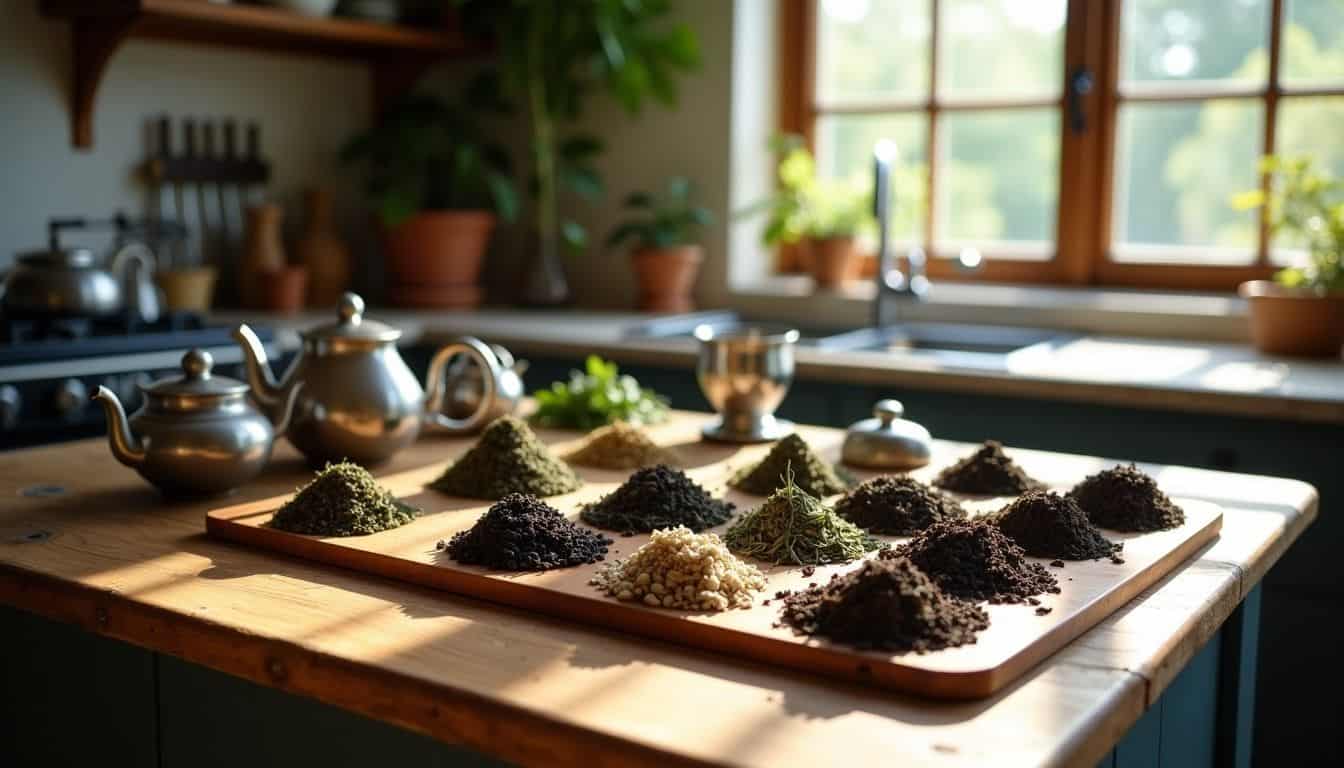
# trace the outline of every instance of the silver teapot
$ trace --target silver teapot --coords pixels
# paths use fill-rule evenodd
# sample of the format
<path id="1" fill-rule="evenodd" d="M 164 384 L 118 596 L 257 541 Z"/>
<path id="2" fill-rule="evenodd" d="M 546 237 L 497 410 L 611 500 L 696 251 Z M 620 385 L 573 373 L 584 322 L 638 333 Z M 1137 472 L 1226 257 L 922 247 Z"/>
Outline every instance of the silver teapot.
<path id="1" fill-rule="evenodd" d="M 152 276 L 154 261 L 152 253 L 140 243 L 130 243 L 119 249 L 110 261 L 109 268 L 102 267 L 91 251 L 83 248 L 60 248 L 54 244 L 47 250 L 18 254 L 15 265 L 0 287 L 1 302 L 6 313 L 18 316 L 102 317 L 113 315 L 129 307 L 137 318 L 152 323 L 159 318 L 159 304 Z"/>
<path id="2" fill-rule="evenodd" d="M 471 433 L 484 425 L 504 407 L 511 411 L 521 394 L 521 381 L 516 390 L 501 385 L 501 364 L 491 348 L 475 338 L 465 337 L 438 350 L 430 365 L 427 386 L 423 389 L 395 347 L 402 332 L 388 324 L 364 319 L 364 302 L 357 294 L 347 293 L 342 298 L 337 322 L 300 332 L 304 343 L 300 354 L 278 382 L 272 375 L 262 343 L 246 324 L 238 326 L 233 335 L 243 349 L 253 396 L 266 407 L 279 404 L 301 381 L 305 388 L 297 403 L 288 438 L 313 464 L 346 459 L 362 464 L 373 464 L 386 460 L 416 439 L 424 423 L 429 423 L 454 433 Z M 458 419 L 443 412 L 445 370 L 451 358 L 463 353 L 485 372 L 481 379 L 481 394 L 473 413 Z"/>
<path id="3" fill-rule="evenodd" d="M 183 375 L 144 386 L 145 405 L 129 419 L 116 395 L 101 385 L 93 398 L 101 402 L 107 416 L 111 452 L 121 463 L 137 470 L 145 479 L 170 495 L 219 494 L 243 485 L 259 474 L 269 459 L 275 438 L 286 431 L 298 389 L 291 391 L 275 424 L 248 399 L 248 386 L 243 382 L 212 374 L 213 357 L 205 350 L 193 349 L 182 357 Z"/>

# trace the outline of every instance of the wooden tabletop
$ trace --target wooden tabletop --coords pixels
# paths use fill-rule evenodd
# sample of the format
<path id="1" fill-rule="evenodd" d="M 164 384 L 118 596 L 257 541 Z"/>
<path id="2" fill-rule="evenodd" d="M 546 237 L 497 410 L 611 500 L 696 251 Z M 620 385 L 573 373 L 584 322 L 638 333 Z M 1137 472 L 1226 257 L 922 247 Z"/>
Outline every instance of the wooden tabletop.
<path id="1" fill-rule="evenodd" d="M 0 455 L 0 601 L 26 610 L 525 764 L 609 765 L 648 762 L 751 765 L 868 763 L 1007 764 L 1093 763 L 1114 745 L 1317 514 L 1316 491 L 1297 481 L 1170 467 L 1144 466 L 1170 494 L 1215 501 L 1225 509 L 1222 536 L 1193 560 L 993 698 L 971 702 L 935 702 L 837 683 L 530 615 L 500 607 L 226 544 L 204 536 L 203 512 L 222 502 L 165 503 L 132 472 L 116 464 L 101 441 L 87 441 Z M 1013 451 L 1029 472 L 1050 483 L 1069 484 L 1112 461 L 1032 451 Z M 286 445 L 265 475 L 225 503 L 276 495 L 303 482 L 308 471 Z M 469 443 L 431 435 L 392 461 L 386 473 L 445 462 Z M 939 443 L 934 462 L 945 462 L 967 450 L 963 444 Z"/>

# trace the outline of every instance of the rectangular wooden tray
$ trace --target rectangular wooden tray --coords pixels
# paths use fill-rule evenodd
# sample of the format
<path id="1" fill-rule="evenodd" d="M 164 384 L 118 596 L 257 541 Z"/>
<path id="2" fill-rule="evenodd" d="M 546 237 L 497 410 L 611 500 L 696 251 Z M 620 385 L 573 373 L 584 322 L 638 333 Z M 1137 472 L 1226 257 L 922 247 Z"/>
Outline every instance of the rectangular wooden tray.
<path id="1" fill-rule="evenodd" d="M 1217 505 L 1178 498 L 1187 515 L 1187 524 L 1175 530 L 1139 535 L 1106 531 L 1109 538 L 1124 542 L 1123 565 L 1107 561 L 1075 562 L 1050 570 L 1059 578 L 1062 594 L 1039 597 L 1052 612 L 1042 616 L 1026 605 L 986 606 L 992 622 L 975 644 L 921 655 L 866 652 L 794 635 L 789 629 L 775 626 L 779 605 L 773 594 L 824 581 L 855 564 L 819 567 L 808 577 L 801 567 L 763 567 L 769 583 L 752 608 L 716 613 L 696 613 L 656 609 L 607 597 L 587 583 L 601 564 L 537 573 L 502 573 L 458 564 L 436 549 L 436 543 L 470 527 L 490 503 L 451 497 L 423 488 L 471 441 L 442 439 L 444 462 L 379 478 L 398 497 L 424 510 L 422 518 L 400 528 L 362 537 L 322 538 L 287 533 L 265 526 L 284 497 L 212 509 L 205 520 L 209 534 L 253 546 L 581 622 L 832 677 L 941 698 L 985 697 L 1012 681 L 1149 587 L 1217 537 L 1223 515 Z M 683 420 L 654 432 L 662 445 L 678 444 L 690 475 L 704 486 L 736 503 L 742 513 L 762 500 L 724 487 L 733 469 L 756 460 L 769 446 L 740 448 L 697 442 L 695 424 Z M 586 484 L 579 491 L 547 501 L 575 520 L 580 506 L 615 489 L 629 473 L 581 469 Z M 824 456 L 838 457 L 840 433 L 819 429 L 803 431 Z M 540 435 L 561 455 L 577 446 L 579 439 L 571 432 L 544 432 Z M 648 536 L 614 537 L 611 557 L 626 557 L 647 541 Z M 957 455 L 942 450 L 930 466 L 913 474 L 926 480 Z M 967 507 L 981 513 L 999 508 L 1005 499 L 966 500 Z"/>

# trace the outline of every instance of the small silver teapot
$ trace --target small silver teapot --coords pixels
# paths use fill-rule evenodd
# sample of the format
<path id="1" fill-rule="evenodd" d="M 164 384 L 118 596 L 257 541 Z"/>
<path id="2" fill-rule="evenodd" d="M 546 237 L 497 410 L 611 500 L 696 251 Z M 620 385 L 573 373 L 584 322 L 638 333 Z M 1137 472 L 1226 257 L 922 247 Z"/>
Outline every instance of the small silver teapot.
<path id="1" fill-rule="evenodd" d="M 521 381 L 515 390 L 501 385 L 501 363 L 488 345 L 468 336 L 440 348 L 430 363 L 427 386 L 423 389 L 395 347 L 402 331 L 386 324 L 364 319 L 364 302 L 357 294 L 347 293 L 342 298 L 337 322 L 300 332 L 304 343 L 300 354 L 278 382 L 271 373 L 264 348 L 255 334 L 245 323 L 233 332 L 243 349 L 253 396 L 266 407 L 280 404 L 301 381 L 305 390 L 298 400 L 288 438 L 314 464 L 345 459 L 367 465 L 384 461 L 415 440 L 425 422 L 455 433 L 470 433 L 485 425 L 502 406 L 511 410 L 521 395 Z M 462 353 L 482 369 L 480 397 L 472 414 L 457 419 L 443 412 L 444 374 L 450 359 Z"/>
<path id="2" fill-rule="evenodd" d="M 213 357 L 202 349 L 191 349 L 182 359 L 183 375 L 143 386 L 146 404 L 129 419 L 115 394 L 101 385 L 92 399 L 100 401 L 107 416 L 111 452 L 121 463 L 137 470 L 148 481 L 170 495 L 201 495 L 221 493 L 243 485 L 259 474 L 269 459 L 275 438 L 286 431 L 298 389 L 291 391 L 275 424 L 248 399 L 248 386 L 243 382 L 212 374 Z"/>

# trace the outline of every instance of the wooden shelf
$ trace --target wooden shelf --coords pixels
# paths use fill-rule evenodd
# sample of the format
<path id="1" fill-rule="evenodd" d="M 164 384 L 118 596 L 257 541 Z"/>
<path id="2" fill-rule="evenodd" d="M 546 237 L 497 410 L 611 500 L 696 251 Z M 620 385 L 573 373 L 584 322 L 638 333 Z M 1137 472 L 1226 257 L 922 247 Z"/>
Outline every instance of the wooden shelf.
<path id="1" fill-rule="evenodd" d="M 454 23 L 432 30 L 347 19 L 308 17 L 285 9 L 251 5 L 221 4 L 198 0 L 40 0 L 44 16 L 67 20 L 71 24 L 73 58 L 71 95 L 72 143 L 81 149 L 93 146 L 93 112 L 96 93 L 112 54 L 128 39 L 138 38 L 363 60 L 372 68 L 375 104 L 381 107 L 406 90 L 433 62 L 480 51 L 468 44 Z"/>

